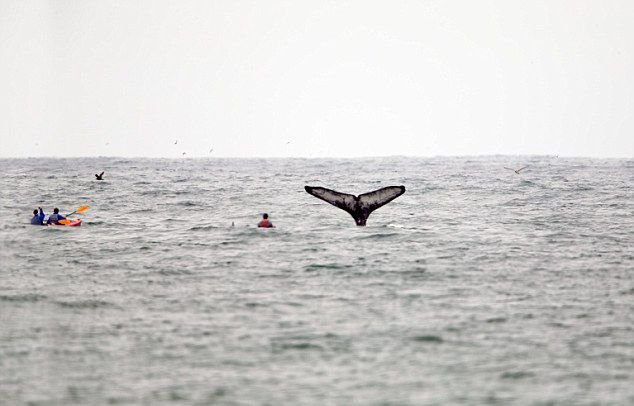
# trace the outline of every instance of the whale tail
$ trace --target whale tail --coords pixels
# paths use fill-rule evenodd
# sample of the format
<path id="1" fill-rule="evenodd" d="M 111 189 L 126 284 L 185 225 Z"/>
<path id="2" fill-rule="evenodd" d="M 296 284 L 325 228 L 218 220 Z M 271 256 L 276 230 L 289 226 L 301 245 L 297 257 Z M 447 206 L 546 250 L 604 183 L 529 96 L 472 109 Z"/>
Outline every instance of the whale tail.
<path id="1" fill-rule="evenodd" d="M 350 194 L 341 193 L 336 191 L 321 187 L 317 187 L 305 186 L 306 192 L 339 208 L 349 213 L 354 219 L 358 226 L 365 226 L 367 219 L 372 212 L 393 200 L 405 192 L 405 186 L 390 186 L 357 196 Z"/>

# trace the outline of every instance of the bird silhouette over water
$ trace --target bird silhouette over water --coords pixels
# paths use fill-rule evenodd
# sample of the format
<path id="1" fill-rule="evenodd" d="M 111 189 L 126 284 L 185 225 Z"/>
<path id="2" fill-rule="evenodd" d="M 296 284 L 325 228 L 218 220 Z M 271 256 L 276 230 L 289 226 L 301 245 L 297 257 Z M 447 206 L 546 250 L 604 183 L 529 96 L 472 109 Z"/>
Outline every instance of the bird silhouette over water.
<path id="1" fill-rule="evenodd" d="M 104 172 L 103 170 L 100 174 L 95 174 L 96 180 L 103 180 L 103 176 Z"/>
<path id="2" fill-rule="evenodd" d="M 521 171 L 527 168 L 529 166 L 524 166 L 524 167 L 517 169 L 510 168 L 508 167 L 504 167 L 505 169 L 512 170 L 517 174 L 519 175 Z"/>

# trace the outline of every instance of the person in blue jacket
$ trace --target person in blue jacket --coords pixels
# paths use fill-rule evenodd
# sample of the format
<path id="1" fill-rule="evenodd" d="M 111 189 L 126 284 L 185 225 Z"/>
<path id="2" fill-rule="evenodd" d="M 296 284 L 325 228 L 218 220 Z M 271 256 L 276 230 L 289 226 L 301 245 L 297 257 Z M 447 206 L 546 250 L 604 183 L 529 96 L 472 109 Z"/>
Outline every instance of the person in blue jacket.
<path id="1" fill-rule="evenodd" d="M 47 224 L 59 224 L 59 220 L 65 220 L 66 218 L 59 214 L 59 210 L 60 209 L 56 208 L 53 210 L 53 214 L 50 215 L 47 221 Z"/>
<path id="2" fill-rule="evenodd" d="M 33 213 L 34 215 L 31 220 L 31 224 L 34 225 L 44 225 L 44 221 L 45 215 L 41 207 L 38 207 L 39 211 L 39 213 L 38 214 L 38 210 L 34 210 Z"/>

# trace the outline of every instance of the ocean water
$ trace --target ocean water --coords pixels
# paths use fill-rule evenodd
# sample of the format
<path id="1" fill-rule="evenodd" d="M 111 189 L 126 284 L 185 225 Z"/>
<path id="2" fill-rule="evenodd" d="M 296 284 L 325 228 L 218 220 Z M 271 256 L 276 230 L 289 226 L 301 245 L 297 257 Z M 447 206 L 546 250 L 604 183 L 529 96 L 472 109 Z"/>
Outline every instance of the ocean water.
<path id="1" fill-rule="evenodd" d="M 596 404 L 634 404 L 634 160 L 499 156 L 470 158 L 280 159 L 0 159 L 0 203 L 5 217 L 0 229 L 0 405 L 141 404 L 301 405 Z M 350 215 L 304 192 L 305 184 L 358 194 L 390 185 L 406 185 L 407 193 L 370 215 L 367 227 L 356 227 Z M 65 214 L 86 203 L 81 228 L 29 226 L 32 209 L 40 205 L 49 213 L 56 206 Z M 255 228 L 262 212 L 269 213 L 276 229 Z M 502 167 L 530 165 L 520 176 Z M 95 181 L 93 174 L 105 170 L 104 182 Z"/>

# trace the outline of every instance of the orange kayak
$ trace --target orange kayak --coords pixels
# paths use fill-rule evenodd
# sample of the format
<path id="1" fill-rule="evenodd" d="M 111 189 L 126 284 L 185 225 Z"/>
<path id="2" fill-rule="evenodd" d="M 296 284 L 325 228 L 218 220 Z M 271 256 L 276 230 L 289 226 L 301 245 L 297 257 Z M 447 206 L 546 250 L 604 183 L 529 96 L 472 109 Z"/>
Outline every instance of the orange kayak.
<path id="1" fill-rule="evenodd" d="M 73 219 L 75 220 L 71 220 L 69 224 L 50 224 L 47 226 L 59 226 L 74 227 L 81 226 L 82 222 L 82 220 L 80 219 Z"/>

